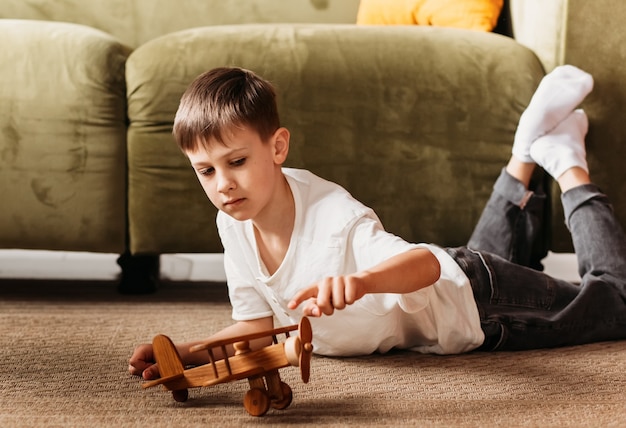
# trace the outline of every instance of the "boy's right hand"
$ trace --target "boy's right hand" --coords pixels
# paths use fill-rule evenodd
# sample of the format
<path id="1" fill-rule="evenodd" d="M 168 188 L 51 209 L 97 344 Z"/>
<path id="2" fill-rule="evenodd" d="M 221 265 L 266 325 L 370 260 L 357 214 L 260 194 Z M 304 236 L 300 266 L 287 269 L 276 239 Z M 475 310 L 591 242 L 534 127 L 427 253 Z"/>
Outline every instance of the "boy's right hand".
<path id="1" fill-rule="evenodd" d="M 154 359 L 152 344 L 143 344 L 136 347 L 129 361 L 129 371 L 131 375 L 141 376 L 146 380 L 150 380 L 158 378 L 160 377 L 159 371 Z"/>

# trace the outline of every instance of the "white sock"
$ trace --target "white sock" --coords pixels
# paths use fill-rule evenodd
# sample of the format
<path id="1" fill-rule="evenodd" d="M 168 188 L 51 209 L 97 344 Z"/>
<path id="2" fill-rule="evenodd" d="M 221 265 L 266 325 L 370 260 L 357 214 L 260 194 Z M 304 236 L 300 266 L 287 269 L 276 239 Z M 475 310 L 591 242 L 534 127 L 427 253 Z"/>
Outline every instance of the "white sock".
<path id="1" fill-rule="evenodd" d="M 557 179 L 567 170 L 573 167 L 579 167 L 588 172 L 588 167 L 586 159 L 585 138 L 588 128 L 588 120 L 586 114 L 581 108 L 573 112 L 565 119 L 553 130 L 547 134 L 537 139 L 530 147 L 530 154 L 533 160 L 554 178 Z"/>
<path id="2" fill-rule="evenodd" d="M 533 162 L 529 152 L 531 144 L 538 138 L 550 132 L 576 108 L 593 88 L 593 79 L 591 75 L 576 67 L 569 65 L 564 65 L 556 68 L 542 79 L 529 104 L 521 116 L 515 136 L 512 152 L 514 156 L 523 162 L 529 163 Z"/>

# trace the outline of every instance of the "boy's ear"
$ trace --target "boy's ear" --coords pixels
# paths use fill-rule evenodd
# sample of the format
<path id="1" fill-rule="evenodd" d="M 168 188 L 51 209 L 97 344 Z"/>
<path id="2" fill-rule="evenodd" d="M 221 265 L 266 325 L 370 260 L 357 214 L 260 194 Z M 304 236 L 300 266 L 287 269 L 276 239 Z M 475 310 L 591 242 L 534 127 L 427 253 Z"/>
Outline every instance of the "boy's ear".
<path id="1" fill-rule="evenodd" d="M 274 156 L 276 164 L 280 164 L 284 163 L 287 157 L 289 149 L 290 135 L 290 131 L 286 128 L 282 127 L 276 130 L 273 136 L 274 148 Z"/>

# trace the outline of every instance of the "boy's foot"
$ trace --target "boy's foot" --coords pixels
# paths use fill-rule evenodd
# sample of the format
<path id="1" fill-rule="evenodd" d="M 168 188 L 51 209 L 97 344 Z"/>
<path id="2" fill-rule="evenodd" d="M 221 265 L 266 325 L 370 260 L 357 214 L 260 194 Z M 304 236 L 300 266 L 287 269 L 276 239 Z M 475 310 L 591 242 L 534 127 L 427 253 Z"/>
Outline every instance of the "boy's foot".
<path id="1" fill-rule="evenodd" d="M 515 136 L 512 154 L 522 162 L 532 163 L 533 161 L 530 151 L 531 144 L 538 138 L 550 132 L 576 108 L 593 88 L 593 79 L 591 75 L 576 67 L 569 65 L 564 65 L 556 68 L 542 79 L 528 106 L 521 116 Z"/>
<path id="2" fill-rule="evenodd" d="M 555 179 L 557 179 L 567 170 L 574 167 L 578 167 L 588 173 L 588 167 L 586 159 L 585 138 L 588 128 L 588 120 L 586 114 L 581 108 L 574 111 L 565 119 L 552 131 L 536 140 L 530 147 L 530 155 L 534 161 L 539 165 Z"/>

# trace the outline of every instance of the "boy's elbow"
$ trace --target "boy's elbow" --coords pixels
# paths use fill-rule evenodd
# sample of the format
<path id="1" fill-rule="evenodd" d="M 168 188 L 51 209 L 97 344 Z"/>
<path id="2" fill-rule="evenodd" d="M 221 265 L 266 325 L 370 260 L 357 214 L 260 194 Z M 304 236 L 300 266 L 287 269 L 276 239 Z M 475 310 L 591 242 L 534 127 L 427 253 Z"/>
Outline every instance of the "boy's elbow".
<path id="1" fill-rule="evenodd" d="M 441 266 L 438 259 L 433 253 L 429 251 L 429 259 L 430 259 L 428 264 L 429 268 L 429 273 L 428 275 L 429 279 L 429 285 L 434 283 L 438 281 L 441 275 Z"/>

